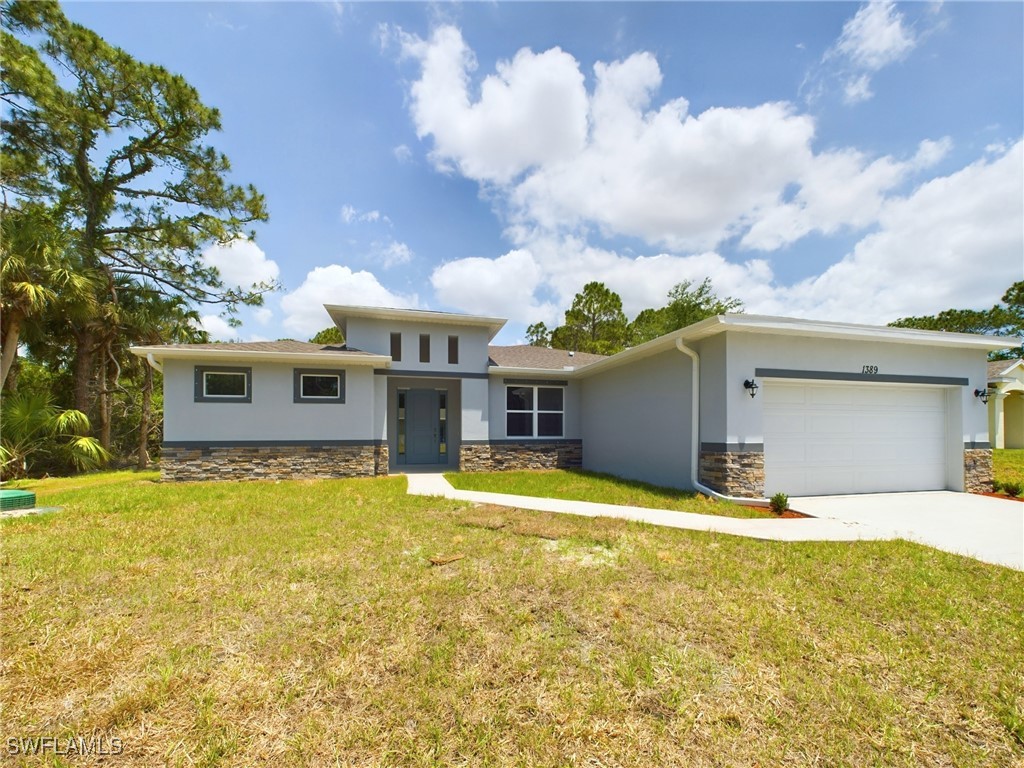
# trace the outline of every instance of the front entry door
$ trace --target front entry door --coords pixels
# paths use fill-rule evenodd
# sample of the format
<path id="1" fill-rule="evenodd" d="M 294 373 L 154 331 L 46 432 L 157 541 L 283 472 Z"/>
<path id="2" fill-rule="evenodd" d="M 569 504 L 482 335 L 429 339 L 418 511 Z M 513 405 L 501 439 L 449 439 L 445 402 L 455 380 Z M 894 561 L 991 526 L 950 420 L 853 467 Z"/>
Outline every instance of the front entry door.
<path id="1" fill-rule="evenodd" d="M 414 389 L 407 392 L 407 444 L 406 460 L 408 464 L 435 464 L 440 462 L 439 449 L 439 395 L 437 390 L 429 389 Z"/>

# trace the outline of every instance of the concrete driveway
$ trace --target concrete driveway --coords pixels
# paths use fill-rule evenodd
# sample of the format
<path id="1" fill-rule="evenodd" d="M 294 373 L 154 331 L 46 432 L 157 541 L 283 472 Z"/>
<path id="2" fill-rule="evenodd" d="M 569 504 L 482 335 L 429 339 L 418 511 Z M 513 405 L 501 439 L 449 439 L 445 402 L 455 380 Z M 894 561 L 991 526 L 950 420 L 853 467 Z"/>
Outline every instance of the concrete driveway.
<path id="1" fill-rule="evenodd" d="M 802 497 L 790 499 L 790 506 L 795 510 L 818 517 L 856 524 L 953 553 L 965 555 L 987 562 L 1024 570 L 1024 503 L 965 493 L 937 491 L 933 492 L 871 494 L 841 496 Z"/>

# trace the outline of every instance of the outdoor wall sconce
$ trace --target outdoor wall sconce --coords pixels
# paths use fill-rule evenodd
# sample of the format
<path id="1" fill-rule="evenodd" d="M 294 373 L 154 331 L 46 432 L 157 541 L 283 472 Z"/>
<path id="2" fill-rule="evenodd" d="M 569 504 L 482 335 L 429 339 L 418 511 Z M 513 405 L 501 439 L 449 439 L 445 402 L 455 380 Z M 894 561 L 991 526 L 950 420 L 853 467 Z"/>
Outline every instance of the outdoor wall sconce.
<path id="1" fill-rule="evenodd" d="M 759 386 L 754 379 L 744 380 L 744 388 L 748 390 L 751 398 L 754 398 L 759 388 Z"/>
<path id="2" fill-rule="evenodd" d="M 990 392 L 987 388 L 983 390 L 977 388 L 974 392 L 975 397 L 979 398 L 983 404 L 987 404 L 989 400 L 990 396 Z"/>

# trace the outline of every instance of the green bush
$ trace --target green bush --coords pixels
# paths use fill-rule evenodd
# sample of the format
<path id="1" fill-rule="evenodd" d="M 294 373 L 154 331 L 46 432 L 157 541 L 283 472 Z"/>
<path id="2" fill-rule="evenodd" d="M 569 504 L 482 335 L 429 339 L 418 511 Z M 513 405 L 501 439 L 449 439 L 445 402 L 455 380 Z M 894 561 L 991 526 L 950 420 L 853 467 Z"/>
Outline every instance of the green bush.
<path id="1" fill-rule="evenodd" d="M 1003 492 L 1012 497 L 1021 496 L 1024 492 L 1024 483 L 1017 481 L 1005 481 L 993 483 L 997 492 L 1001 489 Z"/>
<path id="2" fill-rule="evenodd" d="M 770 508 L 773 513 L 780 515 L 788 509 L 788 495 L 779 491 L 770 498 Z"/>

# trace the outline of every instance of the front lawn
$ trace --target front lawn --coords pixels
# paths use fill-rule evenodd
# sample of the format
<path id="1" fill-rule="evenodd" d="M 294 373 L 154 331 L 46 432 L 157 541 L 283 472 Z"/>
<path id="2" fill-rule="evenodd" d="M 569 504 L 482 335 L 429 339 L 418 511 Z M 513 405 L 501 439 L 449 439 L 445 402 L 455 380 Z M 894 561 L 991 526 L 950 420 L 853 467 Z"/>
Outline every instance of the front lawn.
<path id="1" fill-rule="evenodd" d="M 772 516 L 767 510 L 723 502 L 695 493 L 620 478 L 610 475 L 580 470 L 537 470 L 525 471 L 479 473 L 451 473 L 444 475 L 456 489 L 561 499 L 586 501 L 734 517 L 753 518 Z"/>
<path id="2" fill-rule="evenodd" d="M 993 471 L 996 488 L 1001 489 L 1005 483 L 1015 483 L 1024 488 L 1024 449 L 994 449 L 993 454 Z"/>
<path id="3" fill-rule="evenodd" d="M 0 689 L 6 752 L 11 764 L 94 764 L 95 760 L 11 757 L 10 738 L 100 736 L 121 738 L 125 752 L 103 765 L 240 766 L 408 765 L 527 766 L 847 766 L 1012 766 L 1024 761 L 1023 574 L 905 542 L 785 543 L 460 503 L 406 495 L 404 478 L 341 481 L 159 484 L 149 475 L 125 474 L 109 481 L 49 481 L 36 487 L 41 503 L 65 510 L 2 523 L 2 670 Z"/>

